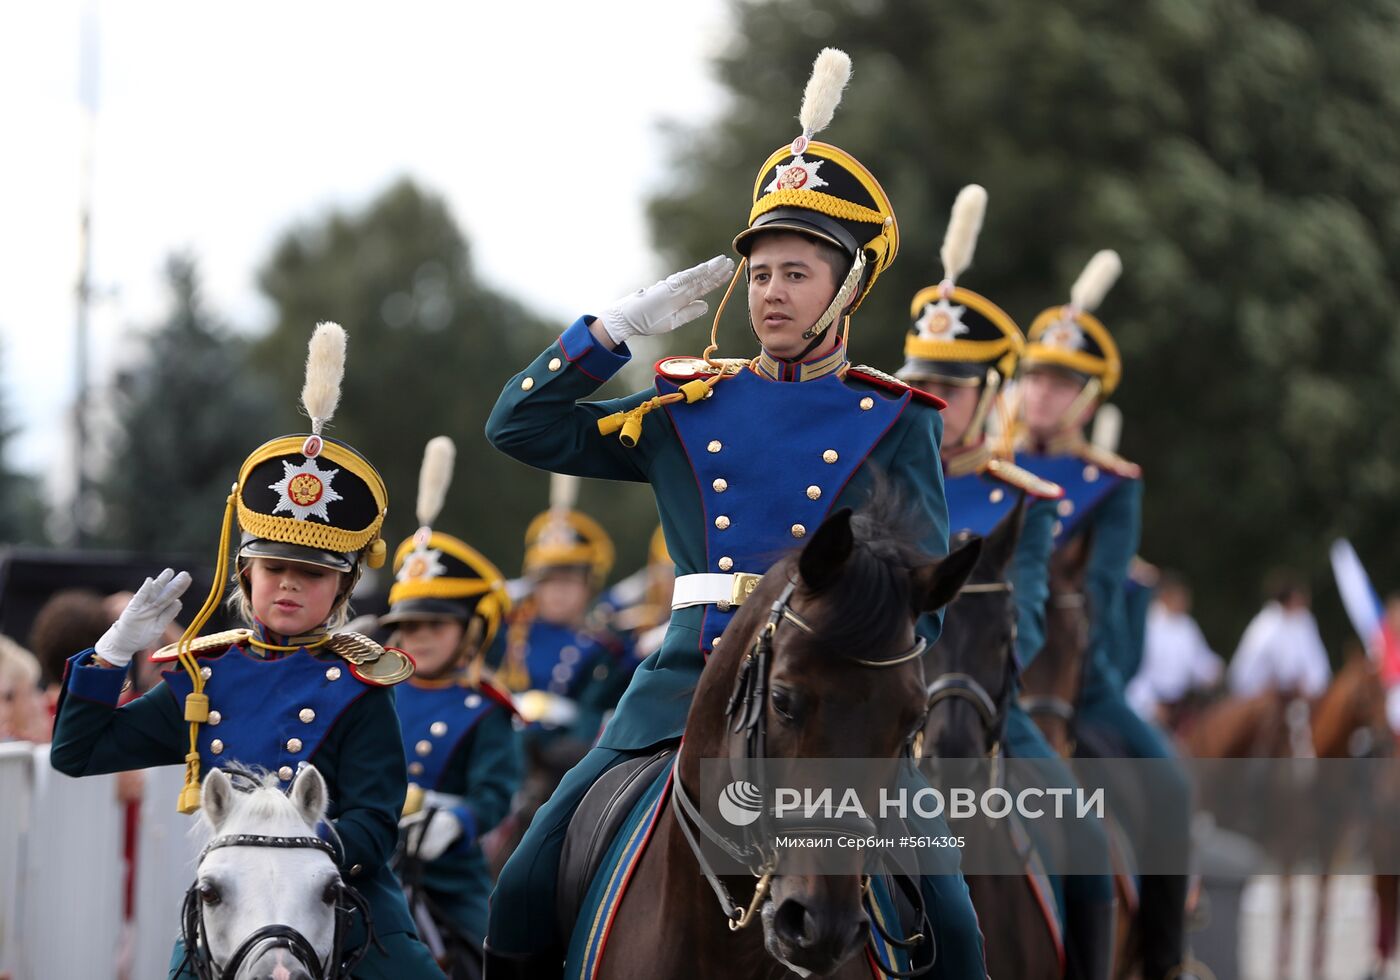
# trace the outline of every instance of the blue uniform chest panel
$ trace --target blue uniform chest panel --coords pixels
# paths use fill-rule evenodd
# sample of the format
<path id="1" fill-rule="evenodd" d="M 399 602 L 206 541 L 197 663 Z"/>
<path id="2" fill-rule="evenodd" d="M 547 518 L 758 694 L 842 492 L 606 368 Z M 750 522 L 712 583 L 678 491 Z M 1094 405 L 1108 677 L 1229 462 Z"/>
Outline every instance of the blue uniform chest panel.
<path id="1" fill-rule="evenodd" d="M 439 789 L 447 764 L 463 741 L 483 718 L 493 709 L 505 710 L 492 699 L 473 689 L 461 686 L 424 687 L 408 682 L 396 687 L 396 703 L 411 780 L 425 789 Z"/>
<path id="2" fill-rule="evenodd" d="M 966 530 L 985 537 L 1013 508 L 1019 497 L 1021 491 L 990 475 L 972 473 L 956 477 L 945 477 L 944 487 L 948 510 L 950 532 Z"/>
<path id="3" fill-rule="evenodd" d="M 720 573 L 728 571 L 761 574 L 800 541 L 793 528 L 800 524 L 804 534 L 816 530 L 860 465 L 899 418 L 911 395 L 890 399 L 875 392 L 855 389 L 833 374 L 809 382 L 772 382 L 746 370 L 720 383 L 710 399 L 666 406 L 696 479 L 704 511 L 705 567 L 679 571 Z M 702 634 L 707 638 L 719 635 L 732 615 L 707 607 Z M 679 390 L 673 382 L 658 376 L 657 389 L 662 393 Z"/>
<path id="4" fill-rule="evenodd" d="M 536 621 L 531 626 L 528 636 L 525 660 L 531 688 L 572 696 L 584 685 L 600 657 L 611 655 L 608 650 L 589 636 L 558 625 Z"/>
<path id="5" fill-rule="evenodd" d="M 211 672 L 204 685 L 210 702 L 211 722 L 200 725 L 197 742 L 203 768 L 238 762 L 246 766 L 259 766 L 274 772 L 288 765 L 294 772 L 301 762 L 311 761 L 319 745 L 344 711 L 368 690 L 338 658 L 319 660 L 303 649 L 275 660 L 263 660 L 250 655 L 235 645 L 218 658 L 201 658 L 200 664 Z M 187 672 L 175 669 L 162 675 L 181 707 L 193 687 Z"/>
<path id="6" fill-rule="evenodd" d="M 1057 543 L 1067 540 L 1078 532 L 1090 518 L 1095 508 L 1126 478 L 1093 466 L 1075 455 L 1047 456 L 1035 454 L 1018 454 L 1016 460 L 1018 465 L 1040 477 L 1056 483 L 1064 488 L 1065 495 L 1057 504 L 1059 516 L 1059 530 L 1055 537 Z"/>

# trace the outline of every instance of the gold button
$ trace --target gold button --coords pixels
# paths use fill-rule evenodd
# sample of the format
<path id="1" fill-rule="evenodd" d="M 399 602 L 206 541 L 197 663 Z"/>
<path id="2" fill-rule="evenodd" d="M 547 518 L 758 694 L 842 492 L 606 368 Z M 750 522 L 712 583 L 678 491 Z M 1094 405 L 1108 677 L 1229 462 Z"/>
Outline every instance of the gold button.
<path id="1" fill-rule="evenodd" d="M 1074 502 L 1068 499 L 1062 499 L 1058 505 L 1058 513 L 1063 517 L 1070 516 L 1074 511 Z"/>
<path id="2" fill-rule="evenodd" d="M 1094 482 L 1100 477 L 1100 469 L 1096 466 L 1091 464 L 1085 466 L 1083 470 L 1083 477 L 1086 482 Z"/>
<path id="3" fill-rule="evenodd" d="M 408 765 L 408 772 L 412 775 L 419 775 L 424 771 L 423 763 L 415 761 Z"/>
<path id="4" fill-rule="evenodd" d="M 719 515 L 714 522 L 716 528 L 722 530 L 727 529 L 730 525 L 730 518 L 725 515 Z"/>
<path id="5" fill-rule="evenodd" d="M 718 646 L 722 640 L 722 636 L 715 636 L 712 642 L 712 647 Z"/>
<path id="6" fill-rule="evenodd" d="M 860 400 L 859 406 L 863 410 L 869 410 L 873 408 L 874 402 L 873 398 L 869 397 L 865 397 Z"/>
<path id="7" fill-rule="evenodd" d="M 722 443 L 718 440 L 711 440 L 707 446 L 707 451 L 711 453 L 716 453 L 720 452 L 722 448 Z"/>
<path id="8" fill-rule="evenodd" d="M 362 865 L 357 863 L 349 869 L 349 875 L 354 876 L 358 876 L 362 873 L 363 869 Z"/>
<path id="9" fill-rule="evenodd" d="M 820 499 L 822 492 L 821 488 L 816 485 L 812 485 L 807 488 L 806 493 L 807 497 L 812 500 L 816 500 Z"/>
<path id="10" fill-rule="evenodd" d="M 288 740 L 286 744 L 287 751 L 293 753 L 298 753 L 302 751 L 303 745 L 302 740 L 294 737 Z"/>
<path id="11" fill-rule="evenodd" d="M 534 385 L 534 379 L 528 376 L 522 380 L 520 386 L 521 390 L 528 391 L 532 389 Z"/>
<path id="12" fill-rule="evenodd" d="M 829 449 L 823 452 L 822 457 L 824 461 L 829 464 L 833 464 L 837 462 L 839 458 L 839 454 L 833 449 Z"/>
<path id="13" fill-rule="evenodd" d="M 806 530 L 805 526 L 801 524 L 793 524 L 790 530 L 791 534 L 794 538 L 801 538 L 805 536 Z"/>
<path id="14" fill-rule="evenodd" d="M 429 740 L 424 739 L 417 742 L 415 746 L 415 750 L 421 757 L 430 754 L 433 746 Z"/>
<path id="15" fill-rule="evenodd" d="M 290 781 L 295 773 L 290 766 L 283 765 L 278 771 L 279 779 L 283 781 Z"/>
<path id="16" fill-rule="evenodd" d="M 212 668 L 208 666 L 203 666 L 200 670 L 201 677 L 207 681 L 212 675 Z"/>
<path id="17" fill-rule="evenodd" d="M 555 357 L 548 362 L 548 369 L 551 371 L 557 371 L 562 365 L 561 358 Z"/>
<path id="18" fill-rule="evenodd" d="M 224 742 L 219 739 L 214 739 L 211 743 L 210 748 L 212 753 L 217 754 L 222 754 L 224 750 Z"/>
<path id="19" fill-rule="evenodd" d="M 299 718 L 301 722 L 309 724 L 315 720 L 316 715 L 314 710 L 308 707 L 300 710 L 299 714 Z"/>
<path id="20" fill-rule="evenodd" d="M 991 491 L 989 495 L 989 499 L 991 503 L 998 503 L 1003 500 L 1005 495 L 1003 490 L 1000 488 L 996 488 Z"/>
<path id="21" fill-rule="evenodd" d="M 212 726 L 217 726 L 222 721 L 221 713 L 216 710 L 210 710 L 208 718 L 208 724 Z"/>
<path id="22" fill-rule="evenodd" d="M 714 480 L 712 484 L 713 490 L 718 493 L 724 492 L 729 488 L 726 480 L 722 478 Z"/>
<path id="23" fill-rule="evenodd" d="M 447 726 L 445 722 L 437 721 L 430 726 L 430 733 L 436 737 L 440 737 L 446 734 L 447 730 Z"/>
<path id="24" fill-rule="evenodd" d="M 328 681 L 335 681 L 339 679 L 341 675 L 341 668 L 334 666 L 327 668 L 325 675 Z"/>
<path id="25" fill-rule="evenodd" d="M 721 571 L 728 572 L 733 568 L 733 561 L 731 557 L 725 556 L 719 559 L 717 563 L 718 567 Z"/>

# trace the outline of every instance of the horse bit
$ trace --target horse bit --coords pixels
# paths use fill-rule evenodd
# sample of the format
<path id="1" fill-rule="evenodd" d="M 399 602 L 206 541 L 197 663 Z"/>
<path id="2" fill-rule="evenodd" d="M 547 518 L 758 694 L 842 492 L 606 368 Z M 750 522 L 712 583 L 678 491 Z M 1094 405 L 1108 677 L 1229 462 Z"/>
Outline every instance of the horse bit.
<path id="1" fill-rule="evenodd" d="M 672 781 L 672 792 L 677 802 L 676 819 L 702 872 L 717 897 L 732 932 L 748 927 L 769 892 L 778 862 L 772 814 L 767 807 L 760 807 L 756 831 L 745 828 L 743 842 L 739 845 L 712 827 L 706 820 L 677 777 Z M 791 579 L 771 606 L 768 620 L 742 659 L 726 709 L 726 717 L 735 720 L 730 733 L 745 735 L 744 767 L 739 777 L 761 788 L 767 783 L 762 774 L 766 756 L 766 711 L 774 640 L 779 627 L 785 622 L 806 635 L 816 635 L 815 628 L 790 607 L 798 583 Z M 757 879 L 754 894 L 746 908 L 740 908 L 705 857 L 688 821 Z M 899 950 L 909 950 L 926 941 L 933 947 L 931 924 L 918 884 L 905 874 L 891 875 L 913 908 L 919 924 L 918 931 L 903 940 L 888 933 L 875 914 L 867 918 L 885 942 Z M 875 827 L 868 817 L 832 817 L 816 825 L 785 828 L 788 833 L 844 829 L 861 836 L 873 835 Z M 888 660 L 847 659 L 863 667 L 882 668 L 900 665 L 923 655 L 927 640 L 918 636 L 910 649 Z M 928 961 L 906 972 L 881 962 L 876 952 L 877 965 L 891 978 L 909 978 L 923 975 L 933 967 L 937 953 L 932 947 Z M 865 874 L 862 884 L 863 901 L 870 901 L 870 878 Z M 917 739 L 917 734 L 906 747 L 906 753 Z"/>
<path id="2" fill-rule="evenodd" d="M 277 948 L 285 949 L 317 980 L 337 980 L 348 978 L 367 953 L 371 944 L 379 946 L 367 901 L 357 890 L 342 881 L 337 882 L 336 916 L 334 938 L 328 961 L 323 964 L 309 941 L 297 929 L 281 924 L 269 924 L 249 934 L 220 969 L 213 961 L 204 929 L 198 878 L 186 892 L 181 915 L 181 937 L 185 947 L 185 959 L 182 965 L 189 964 L 199 980 L 218 980 L 223 977 L 234 978 L 252 953 Z M 214 838 L 203 848 L 196 863 L 197 868 L 211 851 L 226 847 L 262 847 L 320 850 L 336 862 L 336 852 L 330 843 L 316 836 L 270 836 L 251 834 L 232 834 Z M 343 953 L 346 932 L 356 914 L 363 918 L 366 936 L 360 945 Z"/>

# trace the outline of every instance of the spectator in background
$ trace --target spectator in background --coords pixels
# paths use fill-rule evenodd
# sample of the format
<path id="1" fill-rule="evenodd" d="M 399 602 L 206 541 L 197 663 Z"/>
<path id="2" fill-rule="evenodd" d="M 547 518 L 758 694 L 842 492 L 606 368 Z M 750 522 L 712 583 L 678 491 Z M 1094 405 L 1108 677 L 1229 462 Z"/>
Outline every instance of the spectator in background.
<path id="1" fill-rule="evenodd" d="M 1167 571 L 1159 577 L 1155 596 L 1148 611 L 1143 659 L 1140 669 L 1127 687 L 1127 698 L 1136 712 L 1145 719 L 1158 721 L 1162 708 L 1178 703 L 1195 690 L 1211 687 L 1219 681 L 1224 669 L 1223 659 L 1212 650 L 1191 614 L 1192 591 L 1183 578 Z"/>
<path id="2" fill-rule="evenodd" d="M 74 650 L 91 648 L 116 618 L 104 608 L 104 598 L 95 591 L 83 589 L 65 589 L 54 593 L 39 610 L 30 633 L 30 646 L 39 660 L 51 722 L 61 688 L 67 661 Z"/>
<path id="3" fill-rule="evenodd" d="M 8 637 L 0 635 L 0 739 L 44 743 L 50 740 L 52 729 L 51 717 L 45 708 L 44 699 L 39 687 L 41 673 L 39 663 L 33 654 Z"/>
<path id="4" fill-rule="evenodd" d="M 1311 610 L 1309 589 L 1294 573 L 1280 572 L 1273 576 L 1268 601 L 1248 626 L 1229 666 L 1229 684 L 1233 694 L 1248 697 L 1271 691 L 1286 695 L 1301 695 L 1313 700 L 1325 691 L 1331 676 L 1329 659 Z"/>

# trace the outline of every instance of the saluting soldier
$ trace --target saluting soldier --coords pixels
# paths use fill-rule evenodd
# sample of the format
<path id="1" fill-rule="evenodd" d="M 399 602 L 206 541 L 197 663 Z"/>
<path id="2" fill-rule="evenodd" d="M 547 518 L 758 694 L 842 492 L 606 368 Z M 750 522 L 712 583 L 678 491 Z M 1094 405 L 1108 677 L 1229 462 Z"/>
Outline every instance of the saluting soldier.
<path id="1" fill-rule="evenodd" d="M 987 536 L 1024 496 L 1031 498 L 1008 573 L 1016 608 L 1015 653 L 1019 669 L 1027 667 L 1043 645 L 1057 502 L 1065 495 L 1061 487 L 1016 465 L 1010 454 L 997 451 L 987 433 L 1005 385 L 1013 377 L 1026 340 L 1012 317 L 986 296 L 958 284 L 958 278 L 971 264 L 988 197 L 980 185 L 968 185 L 957 196 L 941 251 L 943 280 L 916 292 L 909 311 L 913 322 L 904 344 L 905 362 L 897 377 L 944 400 L 941 461 L 951 529 Z M 1106 839 L 1097 825 L 1074 828 L 1081 837 L 1072 850 L 1085 862 L 1094 854 L 1103 873 L 1052 877 L 1064 924 L 1068 977 L 1102 979 L 1110 975 L 1114 946 L 1114 897 Z M 1042 760 L 1035 769 L 1059 786 L 1075 787 L 1075 779 L 1021 706 L 1013 690 L 1007 701 L 1004 748 L 1009 756 Z"/>
<path id="2" fill-rule="evenodd" d="M 1121 377 L 1121 358 L 1108 328 L 1093 314 L 1122 270 L 1118 254 L 1105 249 L 1094 256 L 1072 288 L 1070 303 L 1043 310 L 1032 324 L 1020 371 L 1020 465 L 1065 488 L 1054 530 L 1057 547 L 1079 535 L 1089 535 L 1085 585 L 1092 624 L 1076 721 L 1083 743 L 1096 731 L 1106 732 L 1135 759 L 1174 759 L 1165 737 L 1131 709 L 1125 700 L 1125 685 L 1138 654 L 1127 597 L 1129 570 L 1140 540 L 1141 468 L 1085 438 L 1084 428 L 1100 404 L 1113 394 Z M 1186 875 L 1144 875 L 1141 886 L 1139 917 L 1143 931 L 1144 978 L 1152 980 L 1178 975 L 1183 964 Z M 1156 765 L 1139 783 L 1150 819 L 1144 844 L 1158 860 L 1179 860 L 1184 869 L 1191 794 L 1184 774 L 1177 765 Z M 1116 787 L 1107 787 L 1112 804 Z"/>
<path id="3" fill-rule="evenodd" d="M 409 782 L 401 828 L 401 854 L 398 870 L 424 938 L 440 963 L 462 975 L 476 975 L 480 967 L 465 973 L 464 956 L 476 961 L 485 934 L 487 907 L 492 881 L 479 841 L 505 817 L 521 777 L 522 765 L 511 697 L 482 678 L 482 662 L 510 608 L 504 577 L 495 565 L 463 541 L 434 527 L 451 480 L 456 448 L 450 439 L 440 435 L 427 443 L 420 477 L 417 512 L 420 528 L 396 550 L 389 610 L 379 621 L 394 630 L 390 642 L 413 657 L 416 673 L 397 690 L 397 706 L 405 749 Z"/>
<path id="4" fill-rule="evenodd" d="M 606 700 L 612 678 L 622 667 L 624 652 L 621 642 L 589 626 L 589 611 L 614 562 L 614 543 L 596 520 L 575 508 L 578 479 L 555 474 L 551 476 L 551 508 L 535 517 L 526 530 L 524 572 L 530 590 L 509 622 L 503 659 L 496 678 L 516 695 L 521 715 L 528 724 L 527 744 L 532 754 L 562 755 L 568 766 L 597 738 L 605 712 L 613 707 L 617 694 Z"/>
<path id="5" fill-rule="evenodd" d="M 492 899 L 487 955 L 488 977 L 557 977 L 564 944 L 553 917 L 559 856 L 568 822 L 587 789 L 610 767 L 679 738 L 706 658 L 753 582 L 835 509 L 862 503 L 878 468 L 889 476 L 929 529 L 920 546 L 932 556 L 947 552 L 946 509 L 938 463 L 939 401 L 875 370 L 851 365 L 846 342 L 850 318 L 896 255 L 900 238 L 890 200 L 873 175 L 848 152 L 810 137 L 830 122 L 849 72 L 849 58 L 829 48 L 819 56 L 800 117 L 804 133 L 768 156 L 754 182 L 748 226 L 734 239 L 743 266 L 719 256 L 582 316 L 506 386 L 486 427 L 493 445 L 522 461 L 555 472 L 651 484 L 677 575 L 669 630 L 659 650 L 640 666 L 597 746 L 566 776 L 503 871 Z M 630 360 L 629 339 L 667 334 L 708 311 L 702 296 L 747 269 L 749 322 L 761 347 L 754 358 L 734 361 L 679 356 L 659 362 L 654 387 L 609 402 L 582 402 Z M 936 976 L 984 977 L 981 936 L 954 855 L 940 854 L 948 874 L 923 877 L 937 944 Z"/>
<path id="6" fill-rule="evenodd" d="M 303 404 L 312 421 L 312 434 L 282 436 L 263 444 L 243 461 L 224 513 L 213 589 L 181 641 L 152 658 L 171 665 L 160 683 L 135 701 L 116 707 L 132 656 L 152 643 L 177 616 L 190 576 L 168 570 L 146 582 L 95 647 L 70 659 L 59 704 L 51 758 L 57 770 L 77 776 L 184 763 L 187 777 L 179 808 L 188 814 L 199 807 L 201 774 L 215 766 L 261 767 L 276 775 L 284 790 L 304 764 L 314 764 L 327 783 L 333 844 L 343 876 L 367 898 L 379 940 L 353 974 L 365 978 L 442 977 L 442 973 L 418 939 L 399 885 L 389 867 L 408 779 L 392 688 L 413 673 L 408 657 L 356 633 L 332 633 L 347 620 L 348 601 L 363 567 L 380 568 L 387 552 L 380 533 L 387 510 L 387 492 L 378 471 L 352 447 L 320 434 L 338 404 L 345 349 L 345 332 L 334 323 L 317 326 L 310 345 Z M 227 572 L 231 523 L 240 529 L 231 599 L 246 627 L 203 637 L 197 635 L 217 607 Z M 194 978 L 178 941 L 170 976 Z"/>

